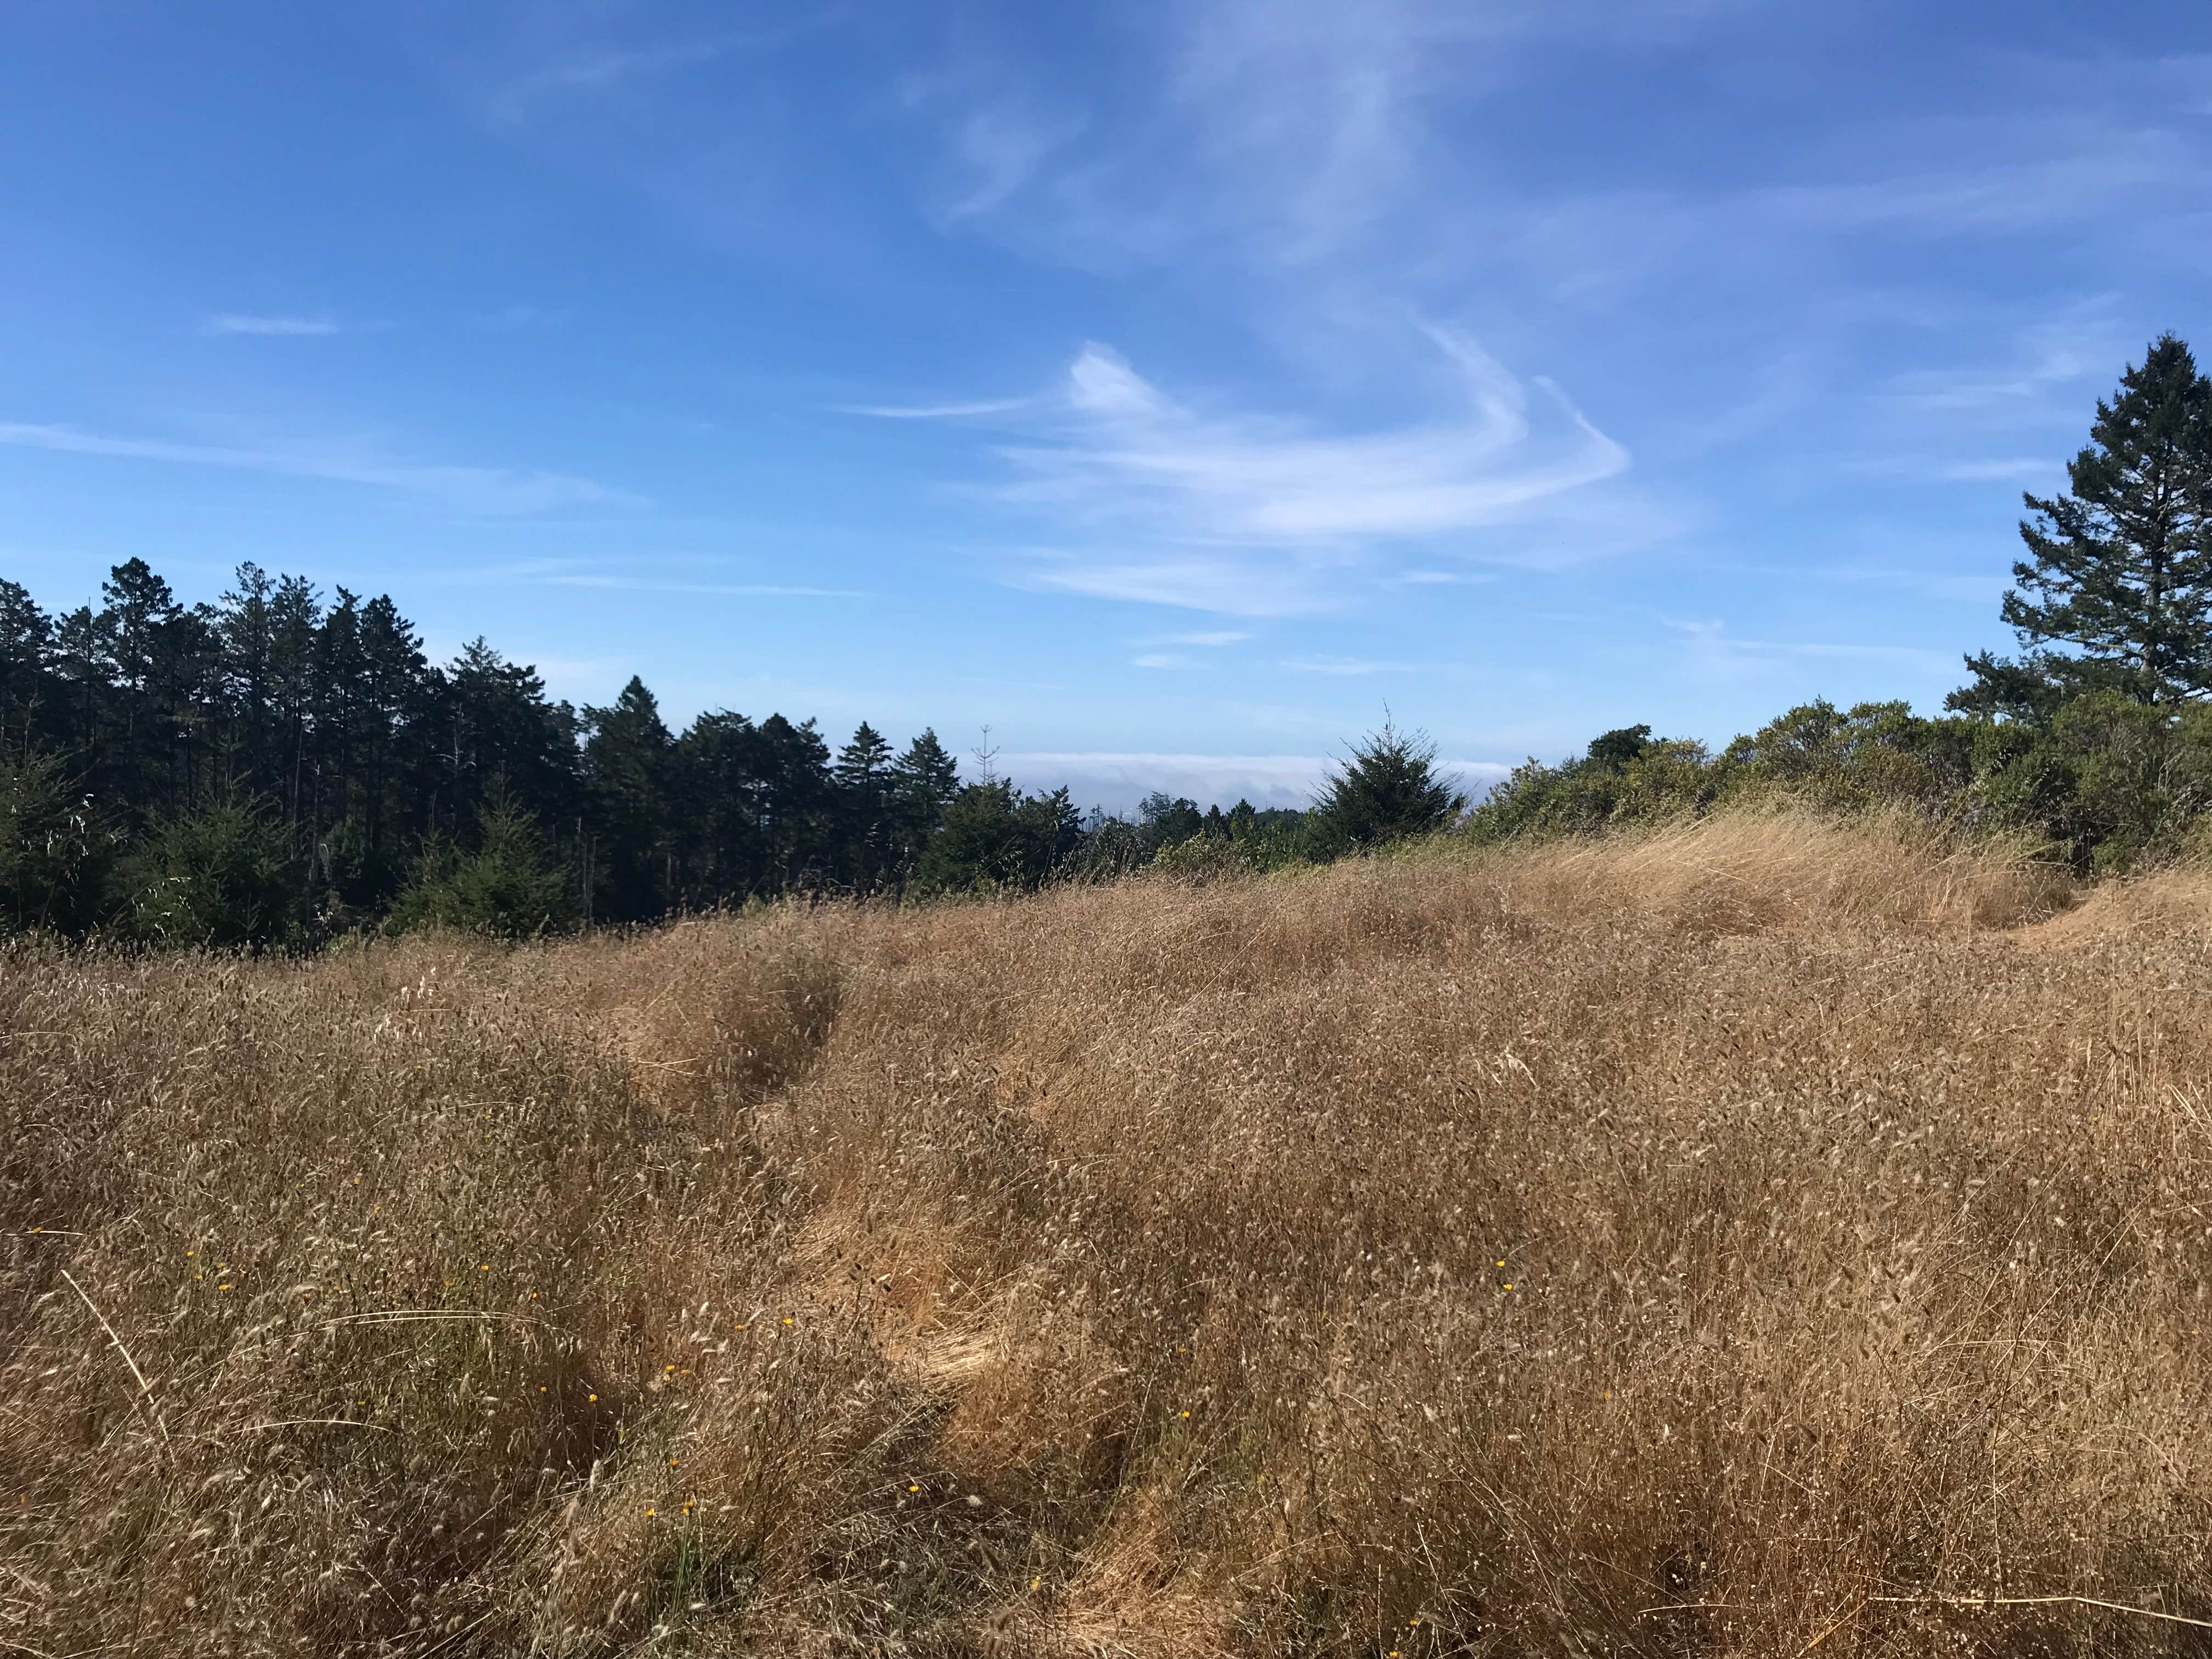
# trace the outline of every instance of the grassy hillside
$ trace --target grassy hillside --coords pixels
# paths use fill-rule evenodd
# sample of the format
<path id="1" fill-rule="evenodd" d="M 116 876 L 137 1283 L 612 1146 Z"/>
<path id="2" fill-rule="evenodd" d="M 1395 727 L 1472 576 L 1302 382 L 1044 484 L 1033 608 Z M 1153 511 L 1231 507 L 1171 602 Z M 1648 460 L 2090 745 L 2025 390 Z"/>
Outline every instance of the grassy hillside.
<path id="1" fill-rule="evenodd" d="M 1204 887 L 1145 882 L 916 910 L 801 909 L 520 951 L 416 940 L 294 963 L 17 953 L 0 970 L 0 1648 L 33 1653 L 1328 1655 L 2199 1652 L 2212 1630 L 2072 1602 L 1960 1608 L 1942 1597 L 2074 1595 L 2212 1620 L 2212 894 L 2183 879 L 2105 886 L 2074 911 L 2051 872 L 1890 827 L 1728 815 L 1647 840 L 1431 853 Z"/>

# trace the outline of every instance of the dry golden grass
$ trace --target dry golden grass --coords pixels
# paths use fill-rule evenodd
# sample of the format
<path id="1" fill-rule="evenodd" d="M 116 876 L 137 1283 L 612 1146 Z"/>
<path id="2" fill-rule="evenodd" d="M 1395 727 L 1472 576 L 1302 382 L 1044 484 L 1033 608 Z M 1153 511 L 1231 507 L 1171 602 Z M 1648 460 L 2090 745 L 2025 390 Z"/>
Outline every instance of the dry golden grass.
<path id="1" fill-rule="evenodd" d="M 1908 831 L 1765 817 L 1593 848 L 1446 853 L 1195 889 L 1145 883 L 909 912 L 823 908 L 518 951 L 420 941 L 289 964 L 21 953 L 0 962 L 0 1652 L 109 1653 L 1190 1655 L 2205 1653 L 2212 1629 L 2075 1603 L 1955 1607 L 1941 1596 L 2072 1595 L 2211 1620 L 2212 957 L 2179 877 L 2026 931 L 2064 896 L 2045 874 Z"/>

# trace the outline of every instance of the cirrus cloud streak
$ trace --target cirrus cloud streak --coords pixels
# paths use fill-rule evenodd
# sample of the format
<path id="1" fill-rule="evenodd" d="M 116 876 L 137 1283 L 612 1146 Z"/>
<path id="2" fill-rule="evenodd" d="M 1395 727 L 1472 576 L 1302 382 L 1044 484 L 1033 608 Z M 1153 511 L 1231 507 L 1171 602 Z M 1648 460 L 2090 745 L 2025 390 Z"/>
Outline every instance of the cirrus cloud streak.
<path id="1" fill-rule="evenodd" d="M 1015 579 L 1023 585 L 1241 615 L 1290 615 L 1336 610 L 1395 548 L 1528 562 L 1528 538 L 1485 534 L 1559 516 L 1567 501 L 1625 473 L 1631 458 L 1544 379 L 1523 384 L 1461 332 L 1428 325 L 1419 331 L 1431 350 L 1419 367 L 1443 392 L 1423 416 L 1363 430 L 1333 429 L 1290 415 L 1208 408 L 1164 391 L 1109 345 L 1085 343 L 1054 392 L 1036 398 L 853 408 L 850 412 L 892 418 L 996 418 L 993 452 L 1013 475 L 981 492 L 1006 510 L 1036 520 L 1044 533 Z"/>
<path id="2" fill-rule="evenodd" d="M 394 461 L 346 447 L 244 447 L 109 436 L 59 424 L 0 422 L 0 444 L 66 453 L 224 468 L 386 488 L 422 496 L 461 510 L 497 515 L 529 514 L 586 506 L 637 505 L 640 498 L 581 477 L 545 471 Z"/>

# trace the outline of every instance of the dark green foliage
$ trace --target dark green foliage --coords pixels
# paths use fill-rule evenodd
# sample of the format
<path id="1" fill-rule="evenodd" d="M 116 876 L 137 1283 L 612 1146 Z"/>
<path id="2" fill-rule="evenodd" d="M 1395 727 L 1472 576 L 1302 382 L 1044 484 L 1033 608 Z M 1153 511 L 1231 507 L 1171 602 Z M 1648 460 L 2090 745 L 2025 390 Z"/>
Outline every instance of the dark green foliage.
<path id="1" fill-rule="evenodd" d="M 778 714 L 757 724 L 726 711 L 701 716 L 677 744 L 677 805 L 672 819 L 678 898 L 692 908 L 703 908 L 749 896 L 838 885 L 844 871 L 836 842 L 844 825 L 826 744 L 811 720 L 796 725 Z"/>
<path id="2" fill-rule="evenodd" d="M 2013 567 L 2017 586 L 2004 595 L 2002 616 L 2032 654 L 2017 663 L 1970 656 L 1977 683 L 1953 700 L 1955 708 L 2013 715 L 2048 711 L 2066 696 L 2111 688 L 2145 702 L 2169 703 L 2212 690 L 2212 389 L 2185 343 L 2170 333 L 2154 343 L 2142 364 L 2127 368 L 2116 397 L 2099 403 L 2089 444 L 2069 464 L 2069 491 L 2054 498 L 2024 497 L 2032 517 L 2019 526 L 2031 557 Z"/>
<path id="3" fill-rule="evenodd" d="M 539 675 L 477 639 L 447 665 L 432 665 L 392 600 L 338 589 L 327 603 L 307 580 L 244 564 L 213 605 L 185 605 L 144 562 L 112 570 L 98 605 L 49 617 L 19 585 L 0 581 L 0 722 L 21 752 L 4 924 L 190 941 L 301 945 L 384 924 L 436 922 L 507 936 L 593 922 L 628 923 L 786 893 L 889 893 L 1028 887 L 1062 875 L 1118 876 L 1197 840 L 1239 868 L 1266 869 L 1427 830 L 1458 807 L 1451 791 L 1426 775 L 1427 755 L 1390 733 L 1360 750 L 1335 785 L 1334 814 L 1221 807 L 1155 795 L 1131 823 L 1099 815 L 1085 826 L 1065 794 L 1031 795 L 994 778 L 963 788 L 952 754 L 926 728 L 900 751 L 865 721 L 834 756 L 814 722 L 710 710 L 674 732 L 643 681 L 633 678 L 609 706 L 580 710 L 550 698 Z"/>
<path id="4" fill-rule="evenodd" d="M 74 933 L 88 929 L 97 919 L 115 838 L 101 823 L 95 808 L 58 759 L 23 742 L 0 750 L 0 933 L 51 932 Z"/>
<path id="5" fill-rule="evenodd" d="M 793 890 L 899 890 L 911 876 L 960 786 L 953 758 L 927 730 L 901 754 L 864 724 L 835 763 L 813 723 L 713 710 L 675 736 L 642 682 L 633 679 L 609 708 L 579 711 L 549 697 L 539 675 L 477 640 L 444 667 L 426 661 L 415 631 L 389 599 L 339 591 L 327 605 L 307 580 L 244 565 L 215 605 L 186 607 L 142 560 L 112 570 L 99 605 L 51 618 L 20 585 L 0 581 L 0 715 L 15 793 L 8 913 L 67 931 L 303 942 L 379 923 L 408 887 L 414 915 L 434 887 L 441 915 L 458 903 L 453 881 L 489 883 L 461 925 L 513 931 L 480 911 L 543 910 L 565 926 L 558 908 L 486 894 L 514 874 L 513 823 L 532 823 L 532 864 L 554 872 L 584 920 L 629 921 Z M 286 903 L 256 908 L 238 852 L 250 843 L 285 871 Z M 42 877 L 44 849 L 70 847 L 69 824 L 85 828 L 79 850 Z M 129 847 L 131 880 L 106 866 L 106 852 Z M 228 872 L 222 899 L 188 870 Z"/>
<path id="6" fill-rule="evenodd" d="M 1001 779 L 963 787 L 946 808 L 941 830 L 928 843 L 916 874 L 917 889 L 931 893 L 1033 889 L 1066 868 L 1083 842 L 1081 821 L 1065 789 L 1027 796 Z"/>
<path id="7" fill-rule="evenodd" d="M 939 827 L 958 788 L 957 763 L 931 729 L 926 728 L 891 766 L 890 795 L 899 836 L 898 848 L 901 868 L 910 869 L 917 863 L 926 845 Z"/>
<path id="8" fill-rule="evenodd" d="M 1712 757 L 1693 742 L 1651 739 L 1626 762 L 1614 744 L 1558 767 L 1528 762 L 1470 813 L 1465 833 L 1479 842 L 1579 835 L 1661 823 L 1724 806 L 1786 801 L 1843 814 L 1899 808 L 1978 828 L 2025 831 L 2055 857 L 2086 872 L 2115 872 L 2191 853 L 2204 842 L 2212 801 L 2212 703 L 2154 705 L 2110 687 L 2061 701 L 2043 722 L 1914 715 L 1902 702 L 1866 703 L 1843 711 L 1821 700 L 1793 709 Z"/>
<path id="9" fill-rule="evenodd" d="M 588 826 L 598 850 L 593 870 L 592 915 L 616 922 L 633 922 L 658 915 L 668 908 L 676 893 L 673 799 L 677 791 L 677 742 L 660 719 L 656 699 L 641 680 L 633 675 L 612 706 L 582 711 L 588 735 L 583 751 Z"/>
<path id="10" fill-rule="evenodd" d="M 125 898 L 118 925 L 132 937 L 161 945 L 287 945 L 301 937 L 306 925 L 302 868 L 279 816 L 270 803 L 225 789 L 183 811 L 155 819 L 139 846 L 124 861 L 119 873 Z"/>
<path id="11" fill-rule="evenodd" d="M 894 796 L 893 750 L 883 736 L 864 720 L 838 754 L 832 772 L 842 862 L 856 888 L 866 892 L 888 886 L 901 866 L 904 849 Z"/>
<path id="12" fill-rule="evenodd" d="M 2212 706 L 2192 702 L 2178 708 L 2154 707 L 2118 690 L 2105 690 L 2073 699 L 2057 711 L 2045 731 L 1984 744 L 1988 768 L 1979 785 L 1982 797 L 2000 817 L 2038 828 L 2071 863 L 2087 871 L 2116 872 L 2179 854 L 2192 847 L 2212 799 Z"/>
<path id="13" fill-rule="evenodd" d="M 1419 733 L 1401 732 L 1389 723 L 1356 744 L 1347 760 L 1333 771 L 1324 793 L 1313 812 L 1312 842 L 1318 851 L 1371 848 L 1438 830 L 1466 808 L 1466 799 L 1434 775 L 1435 745 Z"/>
<path id="14" fill-rule="evenodd" d="M 774 713 L 760 723 L 757 742 L 758 818 L 766 863 L 761 886 L 769 890 L 805 890 L 842 884 L 830 848 L 838 806 L 827 744 L 811 720 L 796 723 Z"/>
<path id="15" fill-rule="evenodd" d="M 1737 738 L 1717 758 L 1694 740 L 1652 738 L 1642 726 L 1604 734 L 1581 759 L 1554 767 L 1530 760 L 1492 793 L 1470 816 L 1468 832 L 1479 841 L 1500 842 L 1522 836 L 1581 835 L 1701 813 L 1725 801 L 1784 797 L 1825 809 L 1850 811 L 1901 804 L 1931 811 L 1948 811 L 1974 779 L 1978 723 L 1964 719 L 1930 720 L 1913 715 L 1902 702 L 1866 703 L 1844 711 L 1819 700 L 1789 711 L 1754 733 Z"/>
<path id="16" fill-rule="evenodd" d="M 2069 684 L 2087 678 L 2094 672 L 2089 665 L 2049 651 L 2026 651 L 2019 658 L 2005 659 L 1989 652 L 1969 653 L 1966 659 L 1973 682 L 1947 695 L 1945 708 L 1967 715 L 2037 723 L 2046 722 L 2069 695 Z"/>
<path id="17" fill-rule="evenodd" d="M 1139 802 L 1138 824 L 1140 843 L 1147 857 L 1157 854 L 1162 848 L 1179 844 L 1206 831 L 1206 820 L 1194 802 L 1154 791 Z"/>
<path id="18" fill-rule="evenodd" d="M 1236 872 L 1261 872 L 1338 856 L 1350 847 L 1318 814 L 1283 808 L 1258 810 L 1243 799 L 1225 813 L 1217 805 L 1200 816 L 1191 803 L 1156 794 L 1146 801 L 1151 822 L 1132 824 L 1109 819 L 1094 830 L 1082 854 L 1085 866 L 1102 862 L 1092 848 L 1114 848 L 1122 854 L 1118 874 L 1148 864 L 1161 874 L 1184 880 L 1203 882 Z"/>
<path id="19" fill-rule="evenodd" d="M 507 801 L 503 790 L 497 790 L 479 817 L 478 846 L 465 854 L 442 842 L 424 850 L 414 881 L 400 896 L 385 926 L 392 933 L 425 927 L 446 927 L 507 939 L 568 931 L 580 919 L 572 879 L 532 816 Z"/>
<path id="20" fill-rule="evenodd" d="M 1741 793 L 1775 790 L 1817 805 L 1842 810 L 1869 808 L 1895 803 L 1936 811 L 1972 781 L 1976 725 L 1963 719 L 1929 719 L 1914 715 L 1904 702 L 1863 703 L 1841 712 L 1823 699 L 1791 710 L 1752 735 L 1736 739 L 1723 755 L 1717 781 L 1722 788 Z"/>
<path id="21" fill-rule="evenodd" d="M 533 814 L 542 824 L 581 832 L 583 804 L 579 717 L 569 705 L 549 701 L 542 679 L 531 666 L 509 662 L 480 638 L 465 647 L 449 668 L 432 678 L 426 699 L 428 728 L 422 736 L 428 828 L 459 835 L 472 827 L 495 778 L 510 803 Z"/>
<path id="22" fill-rule="evenodd" d="M 1609 731 L 1593 740 L 1587 750 L 1587 758 L 1594 766 L 1617 770 L 1642 757 L 1652 746 L 1652 727 L 1647 723 Z"/>
<path id="23" fill-rule="evenodd" d="M 1718 793 L 1722 775 L 1703 745 L 1690 740 L 1650 738 L 1649 726 L 1605 733 L 1578 759 L 1552 767 L 1531 758 L 1492 790 L 1468 816 L 1465 833 L 1478 842 L 1496 843 L 1522 837 L 1588 835 L 1620 825 L 1662 821 L 1710 808 Z"/>
<path id="24" fill-rule="evenodd" d="M 0 580 L 0 715 L 5 715 L 9 725 L 28 738 L 52 712 L 46 707 L 52 695 L 47 667 L 53 648 L 55 625 L 33 603 L 27 591 L 13 581 Z"/>
<path id="25" fill-rule="evenodd" d="M 768 826 L 763 823 L 762 770 L 757 727 L 742 715 L 722 711 L 699 717 L 678 741 L 679 762 L 687 810 L 681 830 L 686 897 L 696 906 L 711 896 L 760 890 L 769 868 Z"/>
<path id="26" fill-rule="evenodd" d="M 1149 855 L 1139 828 L 1126 819 L 1096 811 L 1084 826 L 1081 845 L 1069 871 L 1078 880 L 1111 881 L 1130 874 L 1145 866 Z"/>

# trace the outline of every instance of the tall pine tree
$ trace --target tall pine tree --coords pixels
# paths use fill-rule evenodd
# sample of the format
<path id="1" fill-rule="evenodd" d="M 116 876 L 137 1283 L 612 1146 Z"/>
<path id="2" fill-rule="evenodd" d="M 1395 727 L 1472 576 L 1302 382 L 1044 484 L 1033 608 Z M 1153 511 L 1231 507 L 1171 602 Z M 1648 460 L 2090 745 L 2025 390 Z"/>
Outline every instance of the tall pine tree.
<path id="1" fill-rule="evenodd" d="M 675 741 L 659 716 L 657 700 L 639 678 L 633 675 L 612 706 L 583 710 L 590 735 L 584 746 L 584 768 L 591 816 L 596 836 L 594 915 L 616 921 L 638 921 L 659 915 L 673 896 L 675 858 L 668 808 L 675 766 Z"/>
<path id="2" fill-rule="evenodd" d="M 870 890 L 880 885 L 897 854 L 896 828 L 890 795 L 890 769 L 894 753 L 889 743 L 864 720 L 839 753 L 831 772 L 838 796 L 839 836 L 844 878 L 860 890 Z"/>
<path id="3" fill-rule="evenodd" d="M 959 791 L 957 763 L 931 728 L 925 728 L 891 766 L 891 793 L 899 832 L 901 864 L 910 866 L 919 860 L 927 843 L 944 823 L 947 808 Z"/>
<path id="4" fill-rule="evenodd" d="M 2212 389 L 2184 342 L 2169 333 L 2153 343 L 2142 364 L 2127 368 L 2115 398 L 2099 403 L 2089 444 L 2069 464 L 2069 490 L 2052 498 L 2023 497 L 2032 515 L 2019 529 L 2031 556 L 2013 566 L 2016 586 L 2005 593 L 2001 613 L 2026 650 L 2017 661 L 1981 653 L 1966 659 L 1976 684 L 1952 695 L 1950 707 L 1984 713 L 2046 715 L 2066 695 L 2100 685 L 2114 687 L 2146 703 L 2169 704 L 2212 690 Z"/>

